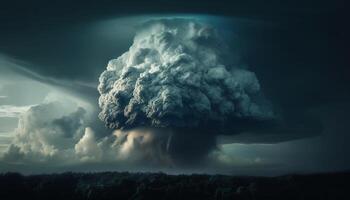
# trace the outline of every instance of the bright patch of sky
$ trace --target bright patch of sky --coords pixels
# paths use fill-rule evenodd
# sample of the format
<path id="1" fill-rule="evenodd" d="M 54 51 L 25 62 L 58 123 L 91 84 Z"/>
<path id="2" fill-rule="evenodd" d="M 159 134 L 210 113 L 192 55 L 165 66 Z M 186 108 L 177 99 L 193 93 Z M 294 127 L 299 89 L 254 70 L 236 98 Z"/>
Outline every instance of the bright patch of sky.
<path id="1" fill-rule="evenodd" d="M 0 118 L 5 117 L 18 117 L 23 113 L 29 109 L 32 105 L 26 106 L 20 106 L 4 105 L 0 105 Z"/>

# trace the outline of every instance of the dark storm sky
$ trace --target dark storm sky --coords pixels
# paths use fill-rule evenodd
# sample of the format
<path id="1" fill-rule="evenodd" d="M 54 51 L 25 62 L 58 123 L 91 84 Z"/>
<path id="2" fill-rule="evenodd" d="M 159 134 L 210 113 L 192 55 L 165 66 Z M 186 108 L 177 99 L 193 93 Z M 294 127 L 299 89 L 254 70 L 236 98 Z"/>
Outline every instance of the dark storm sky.
<path id="1" fill-rule="evenodd" d="M 310 145 L 323 150 L 311 155 L 318 160 L 333 163 L 331 169 L 350 168 L 350 161 L 347 157 L 350 150 L 346 142 L 350 140 L 347 111 L 350 111 L 349 44 L 349 32 L 345 1 L 262 1 L 258 0 L 238 1 L 212 1 L 208 0 L 196 1 L 183 0 L 127 1 L 109 1 L 105 0 L 95 1 L 0 1 L 0 54 L 30 63 L 18 72 L 28 75 L 25 70 L 36 73 L 35 78 L 53 85 L 57 84 L 75 92 L 81 93 L 97 100 L 96 87 L 99 75 L 105 68 L 107 61 L 117 57 L 128 49 L 134 35 L 133 30 L 125 30 L 123 26 L 115 27 L 120 35 L 116 40 L 111 28 L 104 30 L 105 24 L 99 22 L 121 18 L 146 15 L 175 15 L 179 14 L 192 15 L 212 15 L 226 18 L 225 24 L 219 25 L 223 29 L 229 27 L 240 40 L 239 42 L 242 59 L 259 78 L 266 95 L 287 119 L 296 123 L 304 123 L 309 114 L 317 118 L 306 123 L 321 123 L 322 130 L 327 129 L 328 136 L 323 141 L 310 141 Z M 82 84 L 73 88 L 71 84 L 62 84 L 62 82 Z"/>
<path id="2" fill-rule="evenodd" d="M 245 38 L 244 45 L 247 50 L 243 54 L 243 59 L 252 66 L 260 66 L 255 71 L 262 74 L 269 79 L 269 85 L 279 85 L 284 88 L 278 98 L 292 104 L 303 103 L 312 104 L 343 99 L 346 91 L 348 69 L 346 61 L 348 44 L 345 10 L 345 5 L 340 1 L 320 1 L 316 3 L 312 1 L 223 1 L 181 1 L 160 0 L 156 1 L 49 1 L 2 1 L 0 8 L 0 53 L 33 63 L 30 70 L 46 76 L 68 79 L 75 79 L 91 82 L 96 81 L 96 77 L 109 59 L 115 57 L 127 49 L 133 33 L 129 32 L 124 43 L 115 44 L 112 39 L 99 38 L 89 32 L 92 24 L 103 20 L 136 15 L 151 14 L 175 14 L 179 13 L 194 14 L 207 14 L 271 22 L 274 26 L 245 26 L 241 29 L 237 28 L 236 33 L 241 37 Z M 305 98 L 296 98 L 290 101 L 291 96 L 300 96 L 302 94 Z M 291 92 L 299 92 L 299 94 L 290 95 Z"/>

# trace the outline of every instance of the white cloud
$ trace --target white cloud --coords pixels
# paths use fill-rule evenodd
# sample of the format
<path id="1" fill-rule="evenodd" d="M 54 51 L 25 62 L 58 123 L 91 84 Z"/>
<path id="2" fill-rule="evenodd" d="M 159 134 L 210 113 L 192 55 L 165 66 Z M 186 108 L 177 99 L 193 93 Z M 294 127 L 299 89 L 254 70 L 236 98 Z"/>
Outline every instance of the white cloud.
<path id="1" fill-rule="evenodd" d="M 5 105 L 0 105 L 0 117 L 18 117 L 23 113 L 27 111 L 32 105 L 26 106 L 21 106 Z"/>
<path id="2" fill-rule="evenodd" d="M 81 108 L 81 100 L 77 101 L 72 101 L 75 99 L 56 97 L 56 95 L 50 95 L 44 102 L 29 108 L 19 115 L 19 121 L 18 126 L 7 143 L 5 152 L 2 160 L 6 162 L 33 163 L 44 163 L 48 165 L 64 165 L 88 163 L 100 163 L 124 161 L 127 162 L 141 162 L 149 159 L 153 162 L 164 162 L 168 159 L 166 155 L 159 145 L 159 140 L 165 138 L 156 137 L 154 132 L 145 130 L 118 131 L 108 136 L 98 138 L 94 132 L 89 126 L 89 109 Z"/>
<path id="3" fill-rule="evenodd" d="M 87 127 L 83 136 L 75 146 L 74 148 L 76 153 L 80 158 L 81 161 L 95 161 L 101 159 L 102 150 L 99 147 L 97 142 L 93 131 L 91 128 Z"/>

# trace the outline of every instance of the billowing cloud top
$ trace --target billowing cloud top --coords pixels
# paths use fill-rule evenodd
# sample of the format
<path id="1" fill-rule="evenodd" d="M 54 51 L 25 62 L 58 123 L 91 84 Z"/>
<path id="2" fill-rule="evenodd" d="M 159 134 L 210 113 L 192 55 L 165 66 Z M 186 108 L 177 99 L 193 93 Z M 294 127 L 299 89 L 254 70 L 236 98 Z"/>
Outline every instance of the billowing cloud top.
<path id="1" fill-rule="evenodd" d="M 18 159 L 19 155 L 26 156 L 32 160 L 45 160 L 43 159 L 58 157 L 65 154 L 59 151 L 69 150 L 70 146 L 74 145 L 84 133 L 85 125 L 85 116 L 86 110 L 80 107 L 76 109 L 75 105 L 66 104 L 54 101 L 33 106 L 20 116 L 18 127 L 15 132 L 15 137 L 6 154 L 6 159 L 13 157 Z"/>
<path id="2" fill-rule="evenodd" d="M 98 103 L 102 109 L 100 117 L 108 127 L 126 129 L 142 126 L 153 127 L 187 128 L 194 129 L 199 127 L 204 130 L 209 130 L 213 127 L 226 133 L 234 132 L 235 126 L 244 121 L 259 121 L 273 118 L 273 113 L 266 104 L 262 96 L 259 81 L 254 73 L 238 65 L 234 66 L 225 65 L 225 55 L 229 54 L 223 42 L 215 30 L 210 26 L 189 20 L 181 19 L 162 19 L 148 22 L 142 26 L 136 35 L 133 43 L 129 50 L 119 57 L 110 61 L 105 71 L 100 76 L 98 89 L 101 95 Z"/>

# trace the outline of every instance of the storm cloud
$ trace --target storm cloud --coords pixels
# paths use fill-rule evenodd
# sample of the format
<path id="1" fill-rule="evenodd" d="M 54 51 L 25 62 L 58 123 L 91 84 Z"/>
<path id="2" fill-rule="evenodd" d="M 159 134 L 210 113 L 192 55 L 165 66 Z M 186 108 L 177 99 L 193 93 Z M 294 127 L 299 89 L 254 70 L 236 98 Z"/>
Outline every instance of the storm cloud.
<path id="1" fill-rule="evenodd" d="M 255 74 L 239 65 L 227 66 L 224 59 L 228 50 L 214 28 L 191 20 L 181 19 L 164 19 L 149 22 L 143 25 L 137 33 L 129 50 L 116 59 L 110 61 L 106 70 L 100 75 L 100 83 L 98 88 L 100 93 L 99 104 L 102 109 L 99 117 L 111 128 L 125 129 L 143 126 L 150 127 L 195 129 L 199 128 L 213 132 L 213 127 L 225 134 L 234 134 L 238 121 L 251 120 L 262 121 L 274 118 L 273 112 L 263 97 L 258 79 Z"/>
<path id="2" fill-rule="evenodd" d="M 64 166 L 82 166 L 94 163 L 101 166 L 108 165 L 114 165 L 120 162 L 130 164 L 141 164 L 142 166 L 146 164 L 167 165 L 171 165 L 171 160 L 167 153 L 169 137 L 171 136 L 170 132 L 167 134 L 148 129 L 135 129 L 131 131 L 110 131 L 109 135 L 105 136 L 93 129 L 92 115 L 93 113 L 89 107 L 73 99 L 62 99 L 54 95 L 49 95 L 43 102 L 37 105 L 30 106 L 27 111 L 20 114 L 18 125 L 13 134 L 10 144 L 1 157 L 2 164 L 44 164 L 51 167 Z"/>
<path id="3" fill-rule="evenodd" d="M 160 129 L 164 132 L 171 131 L 172 135 L 169 141 L 168 153 L 180 163 L 184 163 L 205 157 L 216 145 L 216 135 L 223 134 L 237 134 L 249 127 L 262 123 L 273 121 L 276 117 L 269 103 L 264 97 L 257 76 L 242 64 L 233 58 L 237 57 L 225 44 L 214 27 L 188 19 L 162 19 L 149 21 L 140 26 L 132 45 L 129 50 L 116 59 L 109 61 L 107 68 L 100 76 L 98 89 L 101 95 L 99 99 L 99 105 L 102 110 L 99 116 L 109 128 L 124 130 L 142 127 L 152 128 L 154 130 Z M 196 141 L 197 145 L 193 145 L 192 141 Z"/>
<path id="4" fill-rule="evenodd" d="M 4 23 L 1 52 L 19 60 L 17 67 L 0 61 L 0 104 L 7 110 L 0 121 L 1 135 L 10 136 L 3 148 L 12 143 L 0 163 L 0 171 L 21 169 L 12 163 L 23 163 L 23 169 L 31 170 L 35 168 L 40 172 L 50 168 L 54 171 L 60 166 L 66 170 L 75 169 L 69 164 L 76 164 L 76 171 L 87 169 L 90 163 L 95 163 L 89 170 L 98 170 L 97 164 L 105 170 L 116 170 L 118 165 L 124 164 L 126 170 L 145 170 L 147 162 L 156 164 L 150 170 L 158 170 L 159 164 L 171 166 L 183 173 L 184 169 L 175 164 L 195 163 L 194 171 L 198 173 L 200 168 L 213 164 L 214 173 L 226 162 L 229 173 L 240 163 L 248 163 L 250 171 L 255 171 L 254 166 L 263 164 L 262 171 L 273 169 L 262 154 L 267 150 L 259 147 L 271 146 L 271 150 L 288 165 L 288 159 L 294 159 L 305 170 L 305 161 L 310 162 L 315 169 L 341 157 L 341 151 L 348 149 L 344 142 L 343 135 L 337 136 L 336 128 L 329 130 L 329 137 L 340 142 L 327 146 L 312 146 L 315 140 L 307 138 L 324 132 L 321 125 L 328 125 L 329 119 L 321 123 L 317 120 L 324 113 L 337 119 L 334 127 L 338 127 L 339 119 L 348 119 L 336 113 L 317 112 L 319 106 L 348 100 L 348 70 L 343 53 L 346 39 L 342 25 L 345 18 L 334 17 L 326 20 L 323 14 L 310 13 L 301 6 L 294 8 L 286 4 L 287 15 L 270 5 L 248 6 L 246 11 L 241 7 L 215 3 L 207 4 L 206 12 L 189 12 L 185 14 L 130 16 L 130 11 L 136 11 L 132 2 L 129 10 L 117 3 L 113 4 L 76 4 L 80 8 L 92 7 L 81 15 L 73 8 L 62 15 L 62 7 L 56 5 L 51 8 L 60 12 L 49 11 L 51 18 L 38 12 L 34 19 L 26 15 L 30 12 L 18 12 L 17 7 L 5 6 L 7 10 L 15 9 L 19 15 L 0 18 Z M 44 117 L 55 110 L 56 103 L 40 102 L 45 95 L 52 90 L 61 90 L 63 98 L 72 95 L 91 104 L 93 112 L 82 105 L 83 112 L 75 106 L 60 116 Z M 115 58 L 101 77 L 100 86 L 103 104 L 100 116 L 105 122 L 98 121 L 97 114 L 100 110 L 97 104 L 97 78 L 105 68 L 107 60 Z M 161 11 L 186 7 L 191 2 L 183 1 L 167 7 L 141 6 L 149 14 L 155 14 L 149 10 Z M 32 131 L 18 130 L 13 134 L 18 115 L 27 115 L 27 124 L 33 124 Z M 297 139 L 308 142 L 292 149 L 295 154 L 291 155 L 281 150 L 281 146 L 287 146 Z M 12 112 L 15 107 L 33 107 L 47 107 L 46 112 Z M 318 157 L 323 161 L 316 164 L 313 153 L 301 160 L 307 149 L 324 150 Z M 132 39 L 136 24 L 160 17 L 169 18 L 165 20 L 155 20 L 139 26 L 134 43 Z M 25 78 L 44 84 L 46 88 L 17 81 Z M 257 150 L 249 156 L 238 150 L 244 147 Z M 53 147 L 54 151 L 44 151 L 38 146 L 38 142 Z M 235 79 L 237 88 L 233 89 L 227 86 L 230 79 Z M 115 8 L 128 14 L 115 16 Z M 174 20 L 174 16 L 197 20 Z M 199 157 L 210 159 L 205 163 L 198 162 Z M 17 78 L 5 72 L 10 68 Z M 22 5 L 24 10 L 37 5 Z M 182 51 L 175 50 L 177 45 L 184 46 Z M 148 37 L 151 33 L 155 39 L 152 43 Z M 235 93 L 245 98 L 230 97 Z M 242 53 L 242 60 L 236 58 L 241 56 L 232 48 Z M 191 6 L 200 10 L 197 2 Z M 217 13 L 221 16 L 212 16 L 207 13 Z M 205 24 L 214 24 L 217 30 Z M 178 73 L 169 73 L 178 67 Z M 313 11 L 320 8 L 310 5 Z M 35 167 L 31 166 L 33 162 L 40 163 Z M 59 104 L 65 108 L 62 98 Z M 112 129 L 106 130 L 103 123 Z M 326 10 L 332 7 L 327 3 Z M 105 5 L 111 10 L 102 9 Z M 239 149 L 228 147 L 236 145 Z M 103 17 L 95 12 L 104 13 Z M 344 165 L 339 162 L 335 167 Z M 18 138 L 12 141 L 12 135 Z M 208 100 L 202 98 L 201 92 Z"/>

